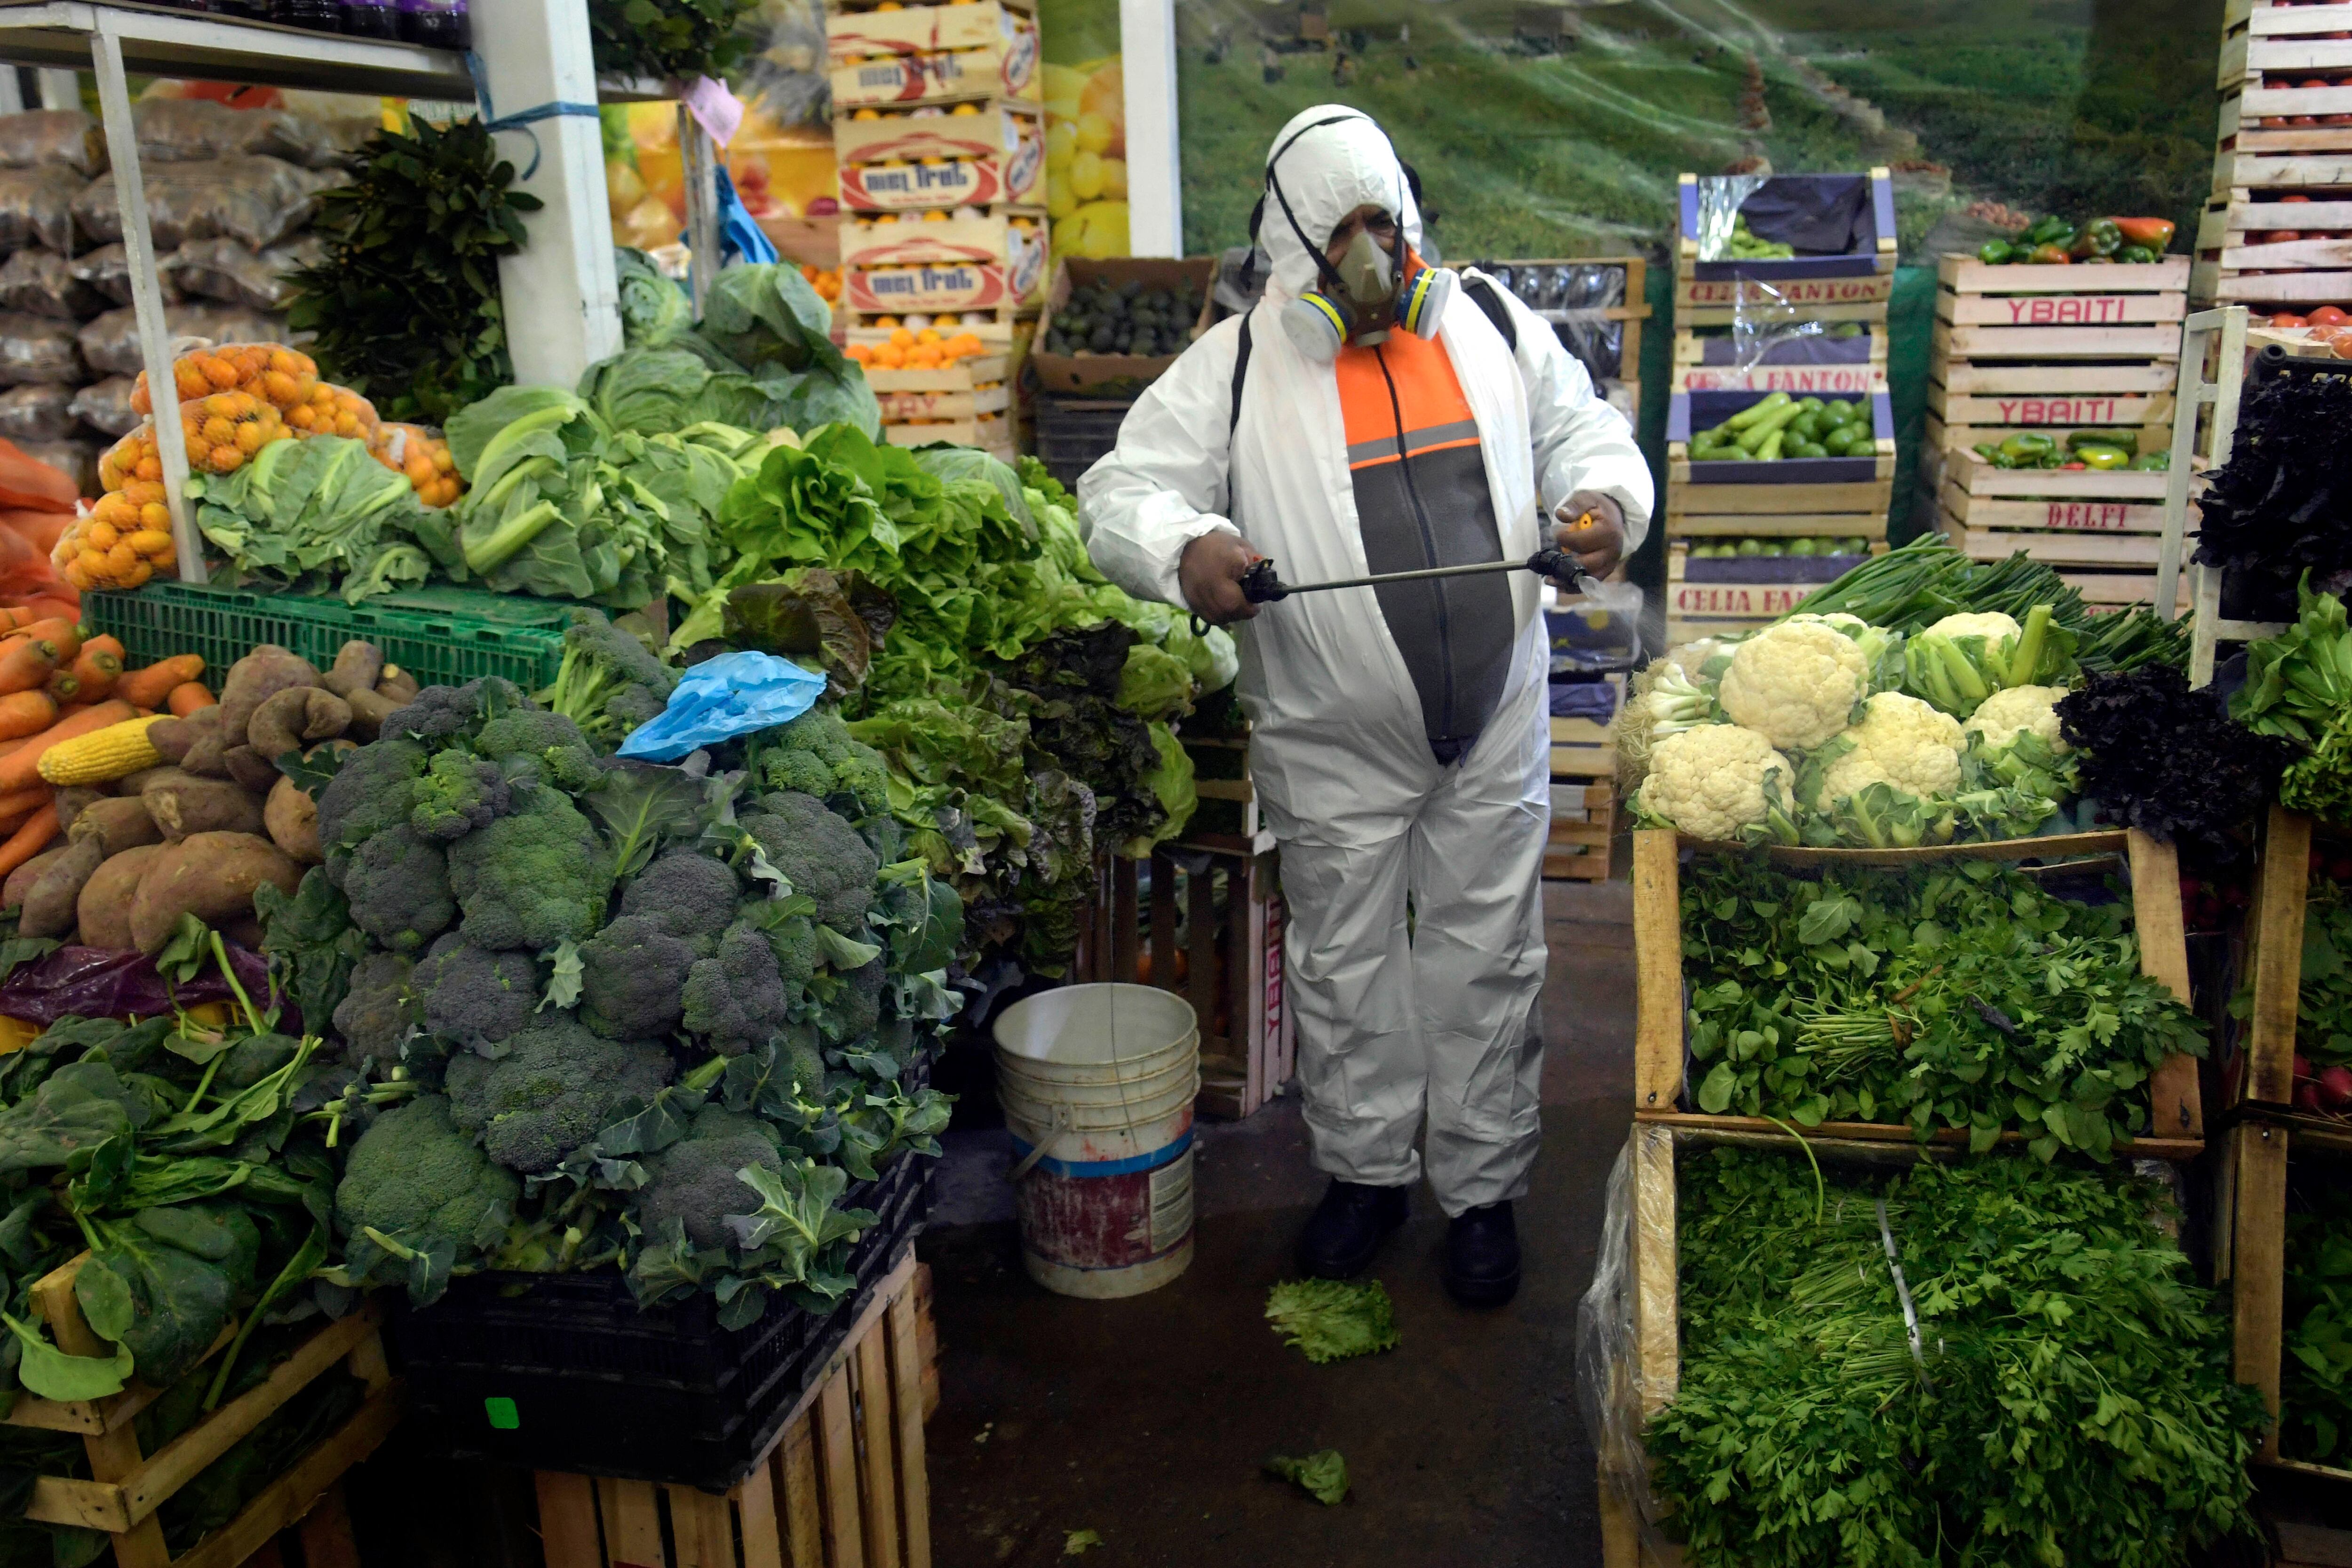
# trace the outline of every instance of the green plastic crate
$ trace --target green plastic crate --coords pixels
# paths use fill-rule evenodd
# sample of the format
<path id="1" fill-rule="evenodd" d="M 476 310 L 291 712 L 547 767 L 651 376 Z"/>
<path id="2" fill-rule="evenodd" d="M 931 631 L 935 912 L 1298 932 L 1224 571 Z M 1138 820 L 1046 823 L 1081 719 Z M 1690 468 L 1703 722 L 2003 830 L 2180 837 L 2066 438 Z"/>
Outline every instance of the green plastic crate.
<path id="1" fill-rule="evenodd" d="M 325 669 L 345 641 L 362 637 L 380 647 L 388 661 L 412 673 L 421 686 L 457 684 L 484 676 L 502 677 L 530 691 L 552 682 L 561 664 L 562 630 L 574 605 L 445 586 L 431 586 L 383 595 L 353 606 L 336 597 L 205 586 L 156 580 L 133 592 L 95 592 L 82 595 L 83 620 L 93 635 L 110 634 L 123 642 L 131 668 L 181 653 L 196 653 L 205 659 L 207 682 L 215 686 L 227 668 L 257 644 L 282 646 Z"/>

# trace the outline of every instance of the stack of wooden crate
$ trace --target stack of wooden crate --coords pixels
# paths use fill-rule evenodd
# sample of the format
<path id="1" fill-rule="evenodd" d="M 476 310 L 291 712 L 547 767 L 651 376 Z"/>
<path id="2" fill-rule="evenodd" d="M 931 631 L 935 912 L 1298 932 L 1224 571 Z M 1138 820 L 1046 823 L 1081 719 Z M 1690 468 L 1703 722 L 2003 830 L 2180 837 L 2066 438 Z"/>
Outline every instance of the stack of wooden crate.
<path id="1" fill-rule="evenodd" d="M 2002 468 L 1974 450 L 2021 437 L 2046 437 L 2063 449 L 2077 433 L 2103 432 L 2138 455 L 2169 450 L 2190 262 L 2179 255 L 2151 263 L 2097 266 L 1990 265 L 1968 256 L 1940 258 L 1922 483 L 1934 494 L 1943 530 L 1976 560 L 2000 560 L 2018 551 L 2056 566 L 2095 605 L 2149 603 L 2153 595 L 2167 476 L 2158 470 Z"/>
<path id="2" fill-rule="evenodd" d="M 2352 308 L 2352 4 L 2281 4 L 2274 0 L 2227 0 L 2218 82 L 2223 96 L 2211 198 L 2200 224 L 2192 292 L 2198 304 L 2243 304 L 2259 312 L 2304 314 L 2324 304 Z"/>
<path id="3" fill-rule="evenodd" d="M 1646 299 L 1648 260 L 1643 257 L 1604 257 L 1482 260 L 1474 265 L 1506 284 L 1531 311 L 1561 331 L 1562 340 L 1591 373 L 1598 393 L 1630 419 L 1638 418 L 1641 398 L 1640 378 L 1642 324 L 1653 315 Z M 1595 295 L 1615 295 L 1613 304 L 1575 302 Z"/>
<path id="4" fill-rule="evenodd" d="M 2287 1336 L 2285 1277 L 2290 1265 L 2289 1215 L 2324 1188 L 2342 1189 L 2352 1181 L 2352 1120 L 2294 1104 L 2294 1069 L 2313 849 L 2318 845 L 2333 858 L 2352 850 L 2352 832 L 2273 805 L 2266 824 L 2247 926 L 2245 967 L 2252 972 L 2252 994 L 2229 1082 L 2238 1119 L 2226 1133 L 2215 1194 L 2214 1252 L 2217 1277 L 2231 1281 L 2237 1380 L 2260 1389 L 2274 1417 L 2280 1413 Z M 2297 1452 L 2298 1430 L 2290 1423 L 2272 1426 L 2255 1460 L 2265 1470 L 2336 1483 L 2337 1503 L 2352 1507 L 2352 1454 L 2339 1451 L 2322 1459 Z"/>
<path id="5" fill-rule="evenodd" d="M 1857 562 L 1855 555 L 1772 557 L 1771 567 L 1748 572 L 1745 561 L 1692 560 L 1691 548 L 1740 540 L 1861 539 L 1864 551 L 1884 550 L 1895 460 L 1893 416 L 1887 394 L 1885 325 L 1897 250 L 1889 171 L 1874 167 L 1867 175 L 1867 222 L 1854 246 L 1844 253 L 1714 260 L 1700 258 L 1700 177 L 1680 177 L 1666 521 L 1668 540 L 1667 632 L 1669 642 L 1763 625 Z M 1690 461 L 1690 437 L 1774 394 L 1861 402 L 1867 407 L 1874 439 L 1870 456 L 1758 462 Z M 1859 175 L 1789 175 L 1769 184 L 1829 187 Z M 1747 345 L 1734 333 L 1744 322 L 1756 335 Z"/>
<path id="6" fill-rule="evenodd" d="M 834 0 L 827 21 L 841 202 L 840 247 L 849 342 L 878 350 L 897 329 L 978 337 L 983 353 L 940 366 L 881 366 L 870 371 L 889 439 L 912 446 L 943 439 L 1010 454 L 1013 446 L 1009 389 L 1045 292 L 1048 247 L 1034 0 L 966 0 L 961 4 L 908 6 Z"/>
<path id="7" fill-rule="evenodd" d="M 1551 826 L 1541 873 L 1546 879 L 1602 881 L 1611 877 L 1616 821 L 1616 753 L 1606 726 L 1590 719 L 1554 717 L 1549 720 L 1551 738 L 1550 755 Z M 1612 676 L 1621 705 L 1623 700 L 1624 677 Z"/>

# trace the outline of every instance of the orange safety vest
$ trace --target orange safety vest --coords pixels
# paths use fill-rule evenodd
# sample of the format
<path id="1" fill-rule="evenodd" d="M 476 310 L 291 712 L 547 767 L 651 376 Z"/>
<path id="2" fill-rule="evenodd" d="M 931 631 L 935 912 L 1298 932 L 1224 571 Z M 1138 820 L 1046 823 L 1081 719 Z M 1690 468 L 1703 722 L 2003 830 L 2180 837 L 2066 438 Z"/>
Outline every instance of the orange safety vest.
<path id="1" fill-rule="evenodd" d="M 1335 364 L 1356 508 L 1369 573 L 1379 574 L 1504 559 L 1477 426 L 1442 342 L 1394 331 L 1379 345 L 1344 345 Z M 1469 749 L 1500 702 L 1512 658 L 1515 616 L 1508 574 L 1499 574 L 1389 584 L 1375 589 L 1384 620 L 1415 683 L 1433 753 L 1449 764 Z"/>

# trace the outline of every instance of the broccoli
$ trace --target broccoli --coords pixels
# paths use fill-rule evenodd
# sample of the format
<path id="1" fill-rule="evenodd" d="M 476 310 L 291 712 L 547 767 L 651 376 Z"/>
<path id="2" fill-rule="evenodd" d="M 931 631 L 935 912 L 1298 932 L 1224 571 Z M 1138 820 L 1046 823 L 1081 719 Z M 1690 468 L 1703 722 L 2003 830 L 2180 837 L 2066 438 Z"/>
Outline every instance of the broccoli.
<path id="1" fill-rule="evenodd" d="M 683 988 L 684 1026 L 722 1056 L 740 1056 L 784 1027 L 793 994 L 786 989 L 775 952 L 763 931 L 747 921 L 730 927 L 720 940 L 716 955 L 694 963 Z"/>
<path id="2" fill-rule="evenodd" d="M 335 1199 L 336 1216 L 346 1237 L 370 1227 L 421 1251 L 446 1243 L 462 1258 L 492 1241 L 521 1192 L 516 1176 L 492 1163 L 455 1122 L 448 1100 L 427 1094 L 381 1114 L 351 1150 Z"/>
<path id="3" fill-rule="evenodd" d="M 427 743 L 444 743 L 469 733 L 487 712 L 527 705 L 519 689 L 499 678 L 482 678 L 457 687 L 436 686 L 423 689 L 406 705 L 389 715 L 383 721 L 381 732 L 384 736 L 406 735 Z"/>
<path id="4" fill-rule="evenodd" d="M 645 918 L 670 935 L 697 942 L 700 954 L 707 954 L 712 942 L 734 920 L 740 892 L 735 871 L 723 862 L 690 849 L 679 848 L 664 853 L 649 863 L 624 890 L 618 906 L 621 916 Z"/>
<path id="5" fill-rule="evenodd" d="M 413 952 L 422 948 L 457 919 L 451 869 L 441 846 L 423 839 L 403 822 L 373 835 L 362 843 L 344 871 L 343 889 L 350 905 L 352 921 L 382 945 L 398 952 Z"/>
<path id="6" fill-rule="evenodd" d="M 463 912 L 462 932 L 476 945 L 494 950 L 526 949 L 546 952 L 566 941 L 583 941 L 602 923 L 613 876 L 609 856 L 594 829 L 567 797 L 551 788 L 519 788 L 515 810 L 453 843 L 448 849 L 448 885 Z"/>
<path id="7" fill-rule="evenodd" d="M 592 612 L 576 612 L 564 635 L 565 650 L 555 683 L 539 696 L 553 710 L 573 721 L 591 743 L 609 749 L 664 710 L 678 679 L 638 639 Z"/>
<path id="8" fill-rule="evenodd" d="M 596 1033 L 613 1038 L 661 1038 L 678 1029 L 683 1006 L 682 987 L 698 955 L 696 948 L 651 920 L 624 913 L 579 947 L 583 973 L 580 1016 Z"/>
<path id="9" fill-rule="evenodd" d="M 563 715 L 519 707 L 488 719 L 472 741 L 472 749 L 479 756 L 502 763 L 527 761 L 536 764 L 544 781 L 573 794 L 591 789 L 602 782 L 603 773 L 595 756 L 574 724 Z"/>
<path id="10" fill-rule="evenodd" d="M 801 792 L 782 791 L 760 796 L 756 810 L 740 817 L 740 824 L 760 845 L 768 860 L 789 880 L 793 890 L 815 900 L 819 921 L 846 933 L 861 927 L 870 906 L 879 863 L 876 854 L 845 819 L 825 807 L 821 800 Z"/>
<path id="11" fill-rule="evenodd" d="M 434 942 L 411 978 L 411 989 L 418 1001 L 421 1024 L 425 1030 L 465 1049 L 477 1050 L 499 1043 L 532 1023 L 541 983 L 535 955 L 520 952 L 488 952 L 467 942 L 458 933 L 449 933 Z"/>
<path id="12" fill-rule="evenodd" d="M 352 847 L 386 828 L 409 818 L 413 782 L 425 773 L 430 757 L 425 748 L 415 741 L 387 733 L 387 737 L 352 752 L 320 794 L 317 806 L 320 844 L 330 849 Z"/>
<path id="13" fill-rule="evenodd" d="M 425 773 L 412 784 L 409 825 L 421 837 L 446 843 L 480 827 L 511 807 L 511 790 L 499 765 L 454 750 L 435 755 Z"/>
<path id="14" fill-rule="evenodd" d="M 872 1035 L 879 1025 L 879 1000 L 887 980 L 886 963 L 878 957 L 867 964 L 840 976 L 842 984 L 827 1009 L 831 1037 L 839 1044 L 862 1040 Z"/>
<path id="15" fill-rule="evenodd" d="M 769 788 L 803 793 L 823 800 L 845 795 L 855 798 L 859 817 L 881 816 L 888 811 L 886 763 L 878 752 L 852 737 L 836 710 L 814 709 L 768 734 L 759 763 L 760 776 Z"/>
<path id="16" fill-rule="evenodd" d="M 726 1215 L 756 1214 L 762 1203 L 756 1191 L 741 1181 L 736 1173 L 755 1163 L 775 1173 L 782 1170 L 780 1152 L 770 1126 L 757 1118 L 708 1105 L 697 1114 L 686 1138 L 646 1160 L 652 1180 L 635 1198 L 636 1221 L 645 1234 L 657 1237 L 673 1217 L 680 1221 L 688 1239 L 698 1247 L 718 1247 L 727 1244 Z"/>
<path id="17" fill-rule="evenodd" d="M 348 993 L 332 1013 L 332 1025 L 343 1046 L 339 1059 L 354 1068 L 369 1058 L 387 1067 L 398 1059 L 400 1042 L 412 1018 L 407 985 L 414 965 L 408 958 L 390 952 L 371 952 L 359 959 L 352 971 Z"/>
<path id="18" fill-rule="evenodd" d="M 657 1043 L 611 1041 L 596 1037 L 569 1013 L 544 1016 L 507 1040 L 507 1055 L 495 1061 L 469 1054 L 451 1058 L 445 1079 L 455 1123 L 468 1133 L 478 1134 L 491 1157 L 506 1167 L 527 1173 L 544 1173 L 593 1137 L 633 1103 L 648 1100 L 669 1080 L 674 1066 L 667 1049 Z"/>

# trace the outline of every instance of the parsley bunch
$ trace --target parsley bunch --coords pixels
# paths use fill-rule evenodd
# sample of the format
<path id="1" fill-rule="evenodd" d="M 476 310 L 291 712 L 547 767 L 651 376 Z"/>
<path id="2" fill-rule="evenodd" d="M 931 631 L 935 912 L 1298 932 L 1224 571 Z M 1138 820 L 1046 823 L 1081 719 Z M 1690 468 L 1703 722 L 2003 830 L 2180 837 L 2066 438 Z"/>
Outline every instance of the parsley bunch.
<path id="1" fill-rule="evenodd" d="M 2031 1134 L 2030 1148 L 2045 1161 L 2065 1148 L 2105 1160 L 2120 1140 L 2150 1131 L 2146 1085 L 2155 1068 L 2175 1053 L 2203 1057 L 2207 1044 L 2198 1019 L 2162 984 L 2141 974 L 2126 902 L 2083 903 L 2055 896 L 2016 870 L 1975 859 L 1905 871 L 1861 868 L 1808 877 L 1778 870 L 1759 858 L 1703 857 L 1682 891 L 1684 952 L 1690 985 L 1688 1047 L 1698 1067 L 1693 1098 L 1702 1111 L 1775 1116 L 1810 1127 L 1826 1121 L 1906 1121 L 1923 1138 L 1940 1128 L 1966 1128 L 1979 1152 L 2010 1129 Z"/>
<path id="2" fill-rule="evenodd" d="M 2154 1184 L 2004 1157 L 1917 1166 L 1897 1175 L 1832 1176 L 1825 1193 L 1802 1158 L 1717 1147 L 1682 1163 L 1678 1196 L 1682 1349 L 1680 1388 L 1645 1433 L 1653 1483 L 1694 1568 L 1928 1568 L 1932 1564 L 2056 1563 L 2173 1568 L 2224 1537 L 2252 1534 L 2246 1461 L 2267 1419 L 2259 1395 L 2232 1379 L 2227 1323 L 2157 1222 L 2166 1198 Z M 1915 1357 L 1880 1228 L 1879 1200 L 1918 1320 L 1920 1349 Z"/>
<path id="3" fill-rule="evenodd" d="M 2286 1336 L 2282 1368 L 2281 1447 L 2287 1457 L 2342 1467 L 2352 1451 L 2352 1192 L 2326 1191 L 2308 1212 L 2289 1214 L 2285 1280 Z"/>

